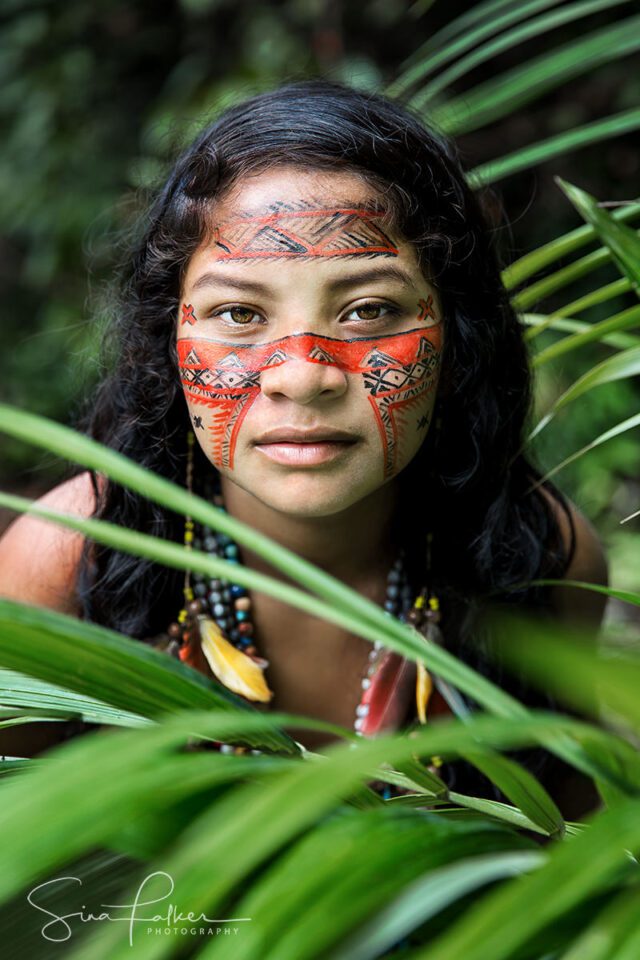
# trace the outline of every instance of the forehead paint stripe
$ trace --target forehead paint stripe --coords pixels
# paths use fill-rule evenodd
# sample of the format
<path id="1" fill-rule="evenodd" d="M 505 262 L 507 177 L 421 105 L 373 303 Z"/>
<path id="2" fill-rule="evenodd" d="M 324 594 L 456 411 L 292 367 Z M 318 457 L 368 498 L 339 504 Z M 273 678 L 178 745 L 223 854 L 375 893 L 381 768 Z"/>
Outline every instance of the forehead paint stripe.
<path id="1" fill-rule="evenodd" d="M 182 338 L 177 344 L 183 386 L 188 400 L 212 407 L 214 415 L 212 432 L 214 464 L 232 468 L 238 433 L 243 420 L 260 391 L 260 373 L 272 366 L 279 366 L 291 359 L 301 359 L 313 363 L 339 366 L 348 373 L 361 375 L 378 424 L 384 451 L 384 476 L 389 477 L 395 469 L 398 440 L 397 412 L 417 405 L 434 386 L 439 366 L 440 325 L 429 328 L 418 328 L 401 334 L 371 338 L 360 338 L 349 341 L 303 333 L 263 344 L 235 344 L 197 338 Z"/>
<path id="2" fill-rule="evenodd" d="M 398 255 L 398 249 L 375 221 L 386 216 L 382 212 L 356 208 L 325 208 L 311 210 L 283 211 L 261 216 L 239 218 L 220 225 L 215 232 L 216 259 L 221 260 L 280 258 L 292 258 Z"/>

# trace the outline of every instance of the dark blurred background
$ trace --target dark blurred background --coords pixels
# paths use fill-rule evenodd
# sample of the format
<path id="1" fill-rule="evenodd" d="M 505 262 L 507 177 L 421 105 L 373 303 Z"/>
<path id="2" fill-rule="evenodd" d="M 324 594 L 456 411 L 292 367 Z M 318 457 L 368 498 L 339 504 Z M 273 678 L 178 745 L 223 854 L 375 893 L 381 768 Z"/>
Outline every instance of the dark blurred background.
<path id="1" fill-rule="evenodd" d="M 396 0 L 273 0 L 184 0 L 180 2 L 4 0 L 0 14 L 0 117 L 3 147 L 0 162 L 0 381 L 3 401 L 71 424 L 100 372 L 97 348 L 108 303 L 108 285 L 140 211 L 181 144 L 225 105 L 284 81 L 319 75 L 379 91 L 398 76 L 406 59 L 443 26 L 476 5 L 459 1 L 407 3 Z M 638 196 L 640 157 L 636 132 L 585 148 L 498 182 L 487 201 L 505 265 L 540 244 L 580 225 L 582 221 L 553 181 L 556 174 L 588 191 L 602 201 L 627 201 Z M 624 57 L 581 75 L 500 120 L 457 138 L 466 166 L 470 168 L 538 140 L 640 104 L 638 58 Z M 557 475 L 557 482 L 591 518 L 610 548 L 615 585 L 638 590 L 640 582 L 640 525 L 636 520 L 620 528 L 620 519 L 640 507 L 638 430 L 626 433 L 586 455 Z M 569 407 L 543 435 L 537 449 L 542 465 L 547 469 L 638 409 L 638 381 L 626 380 L 599 389 Z M 0 481 L 2 488 L 36 496 L 63 475 L 66 466 L 21 443 L 1 438 Z M 598 344 L 572 353 L 545 369 L 538 384 L 541 405 L 611 351 Z M 550 49 L 550 37 L 544 34 L 490 59 L 447 91 L 456 95 Z M 554 46 L 633 13 L 617 5 L 553 32 Z M 544 313 L 620 275 L 611 264 L 543 304 Z M 631 294 L 592 310 L 588 319 L 600 320 L 635 302 Z"/>

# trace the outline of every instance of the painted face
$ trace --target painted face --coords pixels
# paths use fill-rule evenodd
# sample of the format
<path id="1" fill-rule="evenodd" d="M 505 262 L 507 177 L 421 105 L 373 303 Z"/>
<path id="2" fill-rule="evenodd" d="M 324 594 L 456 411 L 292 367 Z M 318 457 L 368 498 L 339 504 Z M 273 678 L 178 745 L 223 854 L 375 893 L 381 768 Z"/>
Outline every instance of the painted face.
<path id="1" fill-rule="evenodd" d="M 241 182 L 214 210 L 215 228 L 191 259 L 185 275 L 177 325 L 177 349 L 183 387 L 196 435 L 207 457 L 227 478 L 275 509 L 296 515 L 323 516 L 347 508 L 397 476 L 420 448 L 429 427 L 439 375 L 442 332 L 437 294 L 421 273 L 413 247 L 394 234 L 385 211 L 369 187 L 353 174 L 324 174 L 290 168 L 279 168 Z"/>

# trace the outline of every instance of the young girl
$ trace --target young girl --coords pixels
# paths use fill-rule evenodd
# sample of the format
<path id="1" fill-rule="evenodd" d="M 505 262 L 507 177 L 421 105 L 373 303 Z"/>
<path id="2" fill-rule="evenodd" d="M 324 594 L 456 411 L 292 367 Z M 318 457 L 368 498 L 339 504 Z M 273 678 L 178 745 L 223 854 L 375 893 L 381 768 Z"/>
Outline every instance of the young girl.
<path id="1" fill-rule="evenodd" d="M 535 487 L 540 474 L 521 451 L 532 386 L 522 330 L 501 283 L 489 231 L 449 143 L 399 106 L 385 99 L 324 82 L 305 82 L 256 97 L 222 114 L 180 158 L 148 214 L 141 241 L 127 259 L 121 299 L 108 340 L 116 360 L 93 402 L 87 429 L 92 436 L 162 475 L 214 499 L 230 513 L 308 559 L 396 615 L 407 616 L 418 596 L 438 602 L 446 647 L 487 672 L 478 641 L 478 616 L 489 597 L 597 625 L 603 609 L 599 596 L 565 589 L 527 589 L 527 582 L 544 576 L 607 582 L 602 550 L 588 521 L 548 482 Z M 416 665 L 261 594 L 252 595 L 231 584 L 192 578 L 181 617 L 183 574 L 103 547 L 84 545 L 78 534 L 23 516 L 12 525 L 0 546 L 0 590 L 4 595 L 73 613 L 166 648 L 257 704 L 358 728 L 364 736 L 402 727 L 416 718 Z M 84 471 L 42 498 L 48 505 L 180 541 L 185 520 L 117 485 Z M 268 569 L 260 557 L 208 531 L 187 528 L 187 541 L 257 569 Z M 299 730 L 295 738 L 313 750 L 333 738 Z M 428 713 L 447 708 L 433 695 Z"/>

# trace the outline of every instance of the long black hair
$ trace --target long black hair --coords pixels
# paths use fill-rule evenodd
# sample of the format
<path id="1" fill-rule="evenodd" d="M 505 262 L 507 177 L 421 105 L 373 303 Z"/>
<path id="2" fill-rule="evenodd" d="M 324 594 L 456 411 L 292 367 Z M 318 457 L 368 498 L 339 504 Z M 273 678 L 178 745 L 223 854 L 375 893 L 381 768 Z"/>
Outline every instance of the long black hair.
<path id="1" fill-rule="evenodd" d="M 540 576 L 561 576 L 568 563 L 554 509 L 540 490 L 528 491 L 540 474 L 522 453 L 524 427 L 531 401 L 530 370 L 521 327 L 502 285 L 492 235 L 451 144 L 401 106 L 385 98 L 324 81 L 294 83 L 247 100 L 221 114 L 180 157 L 147 213 L 136 248 L 127 254 L 120 297 L 107 338 L 113 357 L 110 372 L 93 398 L 86 426 L 90 435 L 161 475 L 183 484 L 189 419 L 180 384 L 175 352 L 175 327 L 181 279 L 193 252 L 211 227 L 212 202 L 244 175 L 285 163 L 314 169 L 355 171 L 382 194 L 400 233 L 414 243 L 423 266 L 441 297 L 446 328 L 438 412 L 442 428 L 431 429 L 420 452 L 402 477 L 409 490 L 399 525 L 419 567 L 424 564 L 424 537 L 433 531 L 433 586 L 456 606 L 467 608 L 489 594 L 544 603 L 543 593 L 513 588 Z M 85 550 L 78 583 L 84 616 L 135 637 L 147 638 L 163 631 L 179 609 L 181 576 L 174 571 L 97 545 Z M 98 517 L 151 534 L 180 540 L 182 518 L 111 482 L 99 491 L 94 475 Z M 196 471 L 212 469 L 196 445 Z M 559 492 L 547 484 L 551 496 L 568 512 Z"/>

